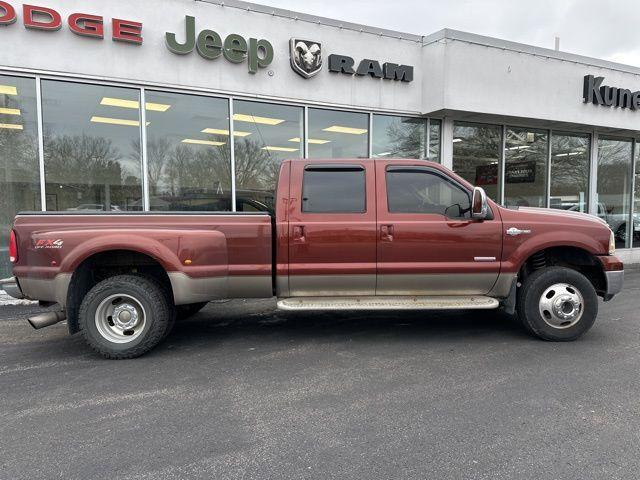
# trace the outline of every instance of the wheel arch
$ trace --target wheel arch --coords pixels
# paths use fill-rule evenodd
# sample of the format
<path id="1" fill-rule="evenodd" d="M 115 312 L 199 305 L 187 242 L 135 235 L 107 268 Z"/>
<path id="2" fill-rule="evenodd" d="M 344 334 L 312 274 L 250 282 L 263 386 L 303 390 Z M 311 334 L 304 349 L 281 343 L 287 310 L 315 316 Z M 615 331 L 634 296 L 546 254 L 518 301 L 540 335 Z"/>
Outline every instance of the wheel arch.
<path id="1" fill-rule="evenodd" d="M 597 256 L 585 248 L 569 245 L 554 245 L 541 248 L 528 256 L 520 265 L 518 269 L 518 280 L 521 284 L 526 277 L 539 269 L 554 266 L 560 266 L 572 269 L 582 274 L 590 281 L 597 293 L 601 296 L 606 292 L 606 280 L 604 271 L 601 262 L 598 261 Z"/>
<path id="2" fill-rule="evenodd" d="M 156 258 L 148 253 L 133 249 L 126 248 L 124 249 L 105 249 L 88 255 L 79 262 L 73 271 L 66 296 L 66 307 L 69 333 L 73 334 L 78 332 L 78 314 L 80 305 L 84 297 L 91 288 L 101 281 L 117 275 L 128 274 L 138 274 L 156 279 L 163 286 L 173 303 L 173 293 L 170 280 L 165 266 Z"/>

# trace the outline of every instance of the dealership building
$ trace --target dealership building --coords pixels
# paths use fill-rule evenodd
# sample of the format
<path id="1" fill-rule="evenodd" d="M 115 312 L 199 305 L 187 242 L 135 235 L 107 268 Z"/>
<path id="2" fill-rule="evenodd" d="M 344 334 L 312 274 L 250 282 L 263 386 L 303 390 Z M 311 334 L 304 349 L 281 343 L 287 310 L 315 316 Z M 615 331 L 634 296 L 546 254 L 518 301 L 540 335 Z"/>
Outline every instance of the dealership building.
<path id="1" fill-rule="evenodd" d="M 458 31 L 443 30 L 424 37 L 237 1 L 191 0 L 40 0 L 34 5 L 8 0 L 0 2 L 0 187 L 0 276 L 8 276 L 7 239 L 14 213 L 25 210 L 72 211 L 250 211 L 272 209 L 279 162 L 287 158 L 418 158 L 442 163 L 471 182 L 484 187 L 491 198 L 506 206 L 533 206 L 591 213 L 605 219 L 614 231 L 623 260 L 640 262 L 640 108 L 640 68 Z"/>

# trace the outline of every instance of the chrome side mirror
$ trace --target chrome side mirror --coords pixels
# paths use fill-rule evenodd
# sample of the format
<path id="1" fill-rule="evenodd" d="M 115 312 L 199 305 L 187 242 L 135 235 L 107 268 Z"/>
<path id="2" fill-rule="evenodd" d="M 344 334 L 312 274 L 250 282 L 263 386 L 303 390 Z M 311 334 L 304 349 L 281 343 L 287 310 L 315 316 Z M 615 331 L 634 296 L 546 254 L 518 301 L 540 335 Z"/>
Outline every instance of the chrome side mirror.
<path id="1" fill-rule="evenodd" d="M 479 187 L 475 187 L 473 191 L 471 217 L 475 220 L 483 220 L 487 218 L 489 209 L 488 204 L 487 197 L 486 193 L 483 188 Z"/>

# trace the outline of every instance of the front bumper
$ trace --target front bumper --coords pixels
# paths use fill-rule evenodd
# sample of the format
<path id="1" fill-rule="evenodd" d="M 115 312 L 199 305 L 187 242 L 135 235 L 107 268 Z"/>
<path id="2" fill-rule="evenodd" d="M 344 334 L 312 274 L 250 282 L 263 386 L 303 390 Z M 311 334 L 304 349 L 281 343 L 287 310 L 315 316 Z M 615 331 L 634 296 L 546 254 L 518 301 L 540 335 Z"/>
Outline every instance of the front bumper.
<path id="1" fill-rule="evenodd" d="M 611 299 L 615 295 L 621 292 L 623 288 L 624 282 L 624 270 L 620 270 L 616 271 L 605 271 L 606 287 L 605 300 Z"/>
<path id="2" fill-rule="evenodd" d="M 25 297 L 21 289 L 17 279 L 14 276 L 9 278 L 0 280 L 0 289 L 4 290 L 8 295 L 12 297 L 17 299 L 21 299 L 25 298 Z"/>
<path id="3" fill-rule="evenodd" d="M 611 300 L 614 296 L 622 291 L 624 283 L 624 266 L 622 261 L 614 255 L 603 255 L 597 257 L 601 263 L 605 277 L 606 283 L 603 297 L 604 301 Z"/>

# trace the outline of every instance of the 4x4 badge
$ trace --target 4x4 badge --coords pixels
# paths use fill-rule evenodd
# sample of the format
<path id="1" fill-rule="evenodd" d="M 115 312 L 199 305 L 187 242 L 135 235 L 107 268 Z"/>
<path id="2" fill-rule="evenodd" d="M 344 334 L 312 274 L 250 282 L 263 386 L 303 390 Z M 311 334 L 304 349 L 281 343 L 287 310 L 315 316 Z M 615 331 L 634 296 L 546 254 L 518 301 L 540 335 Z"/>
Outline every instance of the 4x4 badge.
<path id="1" fill-rule="evenodd" d="M 62 249 L 65 242 L 61 239 L 38 239 L 35 245 L 35 249 Z"/>

